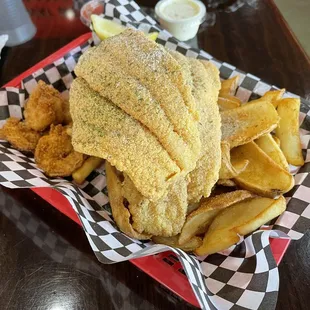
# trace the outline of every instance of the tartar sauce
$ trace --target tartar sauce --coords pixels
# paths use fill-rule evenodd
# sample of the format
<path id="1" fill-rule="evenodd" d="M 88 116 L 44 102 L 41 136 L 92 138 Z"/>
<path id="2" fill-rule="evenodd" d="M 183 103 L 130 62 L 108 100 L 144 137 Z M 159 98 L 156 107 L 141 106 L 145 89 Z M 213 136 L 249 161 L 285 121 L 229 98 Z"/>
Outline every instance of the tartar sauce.
<path id="1" fill-rule="evenodd" d="M 186 0 L 175 0 L 170 2 L 165 6 L 164 6 L 162 11 L 163 15 L 164 15 L 172 19 L 177 20 L 187 19 L 188 18 L 193 17 L 199 13 L 199 6 L 193 2 Z"/>
<path id="2" fill-rule="evenodd" d="M 182 41 L 188 40 L 194 37 L 197 33 L 199 26 L 203 21 L 206 14 L 206 9 L 204 5 L 201 1 L 197 0 L 160 0 L 155 7 L 155 12 L 160 24 L 178 39 Z"/>

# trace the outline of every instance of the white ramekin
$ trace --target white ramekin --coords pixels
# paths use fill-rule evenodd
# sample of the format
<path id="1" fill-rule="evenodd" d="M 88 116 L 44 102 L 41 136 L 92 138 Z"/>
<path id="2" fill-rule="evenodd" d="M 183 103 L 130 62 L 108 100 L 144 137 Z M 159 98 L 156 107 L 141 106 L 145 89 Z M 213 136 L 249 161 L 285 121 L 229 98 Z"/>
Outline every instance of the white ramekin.
<path id="1" fill-rule="evenodd" d="M 172 19 L 167 16 L 163 14 L 163 8 L 173 2 L 177 5 L 178 1 L 184 2 L 184 0 L 160 0 L 155 7 L 155 11 L 156 17 L 160 23 L 162 27 L 168 31 L 180 41 L 186 41 L 195 37 L 198 31 L 200 24 L 204 21 L 206 14 L 206 8 L 204 4 L 200 1 L 196 0 L 187 0 L 186 2 L 192 3 L 199 8 L 198 13 L 194 16 L 187 18 L 178 20 Z"/>

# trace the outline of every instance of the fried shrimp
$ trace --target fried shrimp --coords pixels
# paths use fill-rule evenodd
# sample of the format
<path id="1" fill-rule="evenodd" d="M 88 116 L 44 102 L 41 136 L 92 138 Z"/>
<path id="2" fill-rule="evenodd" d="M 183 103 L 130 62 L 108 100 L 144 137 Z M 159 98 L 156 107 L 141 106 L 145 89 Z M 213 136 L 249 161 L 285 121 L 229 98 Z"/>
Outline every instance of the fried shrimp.
<path id="1" fill-rule="evenodd" d="M 35 160 L 39 168 L 41 168 L 47 175 L 51 177 L 64 176 L 70 176 L 72 173 L 74 171 L 81 166 L 84 160 L 84 155 L 78 152 L 74 151 L 73 147 L 71 143 L 71 137 L 67 134 L 66 127 L 59 125 L 55 126 L 51 124 L 51 128 L 49 134 L 41 138 L 38 143 L 35 152 Z"/>
<path id="2" fill-rule="evenodd" d="M 0 129 L 0 135 L 3 139 L 8 141 L 13 147 L 19 150 L 24 151 L 34 152 L 37 144 L 41 136 L 40 133 L 37 132 L 28 127 L 24 122 L 16 118 L 12 117 L 7 120 L 2 129 Z"/>
<path id="3" fill-rule="evenodd" d="M 50 85 L 48 85 L 43 81 L 39 80 L 38 85 L 31 94 L 27 103 L 26 104 L 24 113 L 25 119 L 27 126 L 36 131 L 43 131 L 48 128 L 52 124 L 56 125 L 60 124 L 65 121 L 66 118 L 63 112 L 68 104 L 61 96 L 59 92 Z"/>

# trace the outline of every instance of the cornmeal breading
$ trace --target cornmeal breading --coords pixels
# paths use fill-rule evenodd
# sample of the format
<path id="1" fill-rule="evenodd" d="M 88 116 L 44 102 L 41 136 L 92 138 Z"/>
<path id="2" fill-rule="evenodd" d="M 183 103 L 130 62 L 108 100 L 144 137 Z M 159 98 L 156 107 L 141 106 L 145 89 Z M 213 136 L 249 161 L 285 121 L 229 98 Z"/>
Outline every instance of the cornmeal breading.
<path id="1" fill-rule="evenodd" d="M 179 174 L 180 170 L 163 147 L 158 141 L 154 135 L 137 121 L 108 100 L 102 97 L 96 92 L 89 88 L 87 83 L 82 78 L 77 78 L 72 84 L 70 94 L 70 110 L 73 120 L 72 143 L 76 151 L 106 159 L 119 170 L 128 174 L 141 194 L 150 199 L 158 199 L 163 196 L 170 182 Z"/>
<path id="2" fill-rule="evenodd" d="M 134 230 L 131 224 L 131 215 L 129 211 L 127 206 L 128 202 L 123 196 L 122 191 L 122 182 L 115 168 L 108 163 L 110 162 L 106 161 L 105 166 L 106 170 L 106 174 L 108 193 L 113 217 L 117 225 L 122 232 L 133 238 L 142 239 L 150 239 L 152 235 L 141 234 Z"/>
<path id="3" fill-rule="evenodd" d="M 210 195 L 212 188 L 218 180 L 219 171 L 221 162 L 221 124 L 220 115 L 217 102 L 220 85 L 219 73 L 216 67 L 209 62 L 189 58 L 189 62 L 191 66 L 193 81 L 193 95 L 196 101 L 201 116 L 199 129 L 202 146 L 201 158 L 198 161 L 195 170 L 189 174 L 190 182 L 188 186 L 188 198 L 190 203 L 197 202 L 202 196 L 207 197 Z"/>
<path id="4" fill-rule="evenodd" d="M 156 85 L 161 88 L 165 87 L 163 81 L 170 83 L 176 86 L 180 93 L 182 98 L 181 100 L 176 97 L 176 99 L 185 104 L 194 117 L 197 117 L 196 104 L 191 93 L 191 89 L 186 83 L 186 79 L 179 63 L 173 59 L 164 47 L 149 39 L 141 32 L 133 29 L 128 28 L 119 36 L 114 36 L 99 46 L 99 50 L 105 50 L 113 51 L 113 55 L 120 60 L 125 67 L 130 68 L 130 73 L 142 81 L 149 84 L 149 87 L 159 92 L 158 87 L 156 90 Z M 148 80 L 150 73 L 152 77 L 152 81 Z"/>
<path id="5" fill-rule="evenodd" d="M 183 71 L 184 76 L 186 83 L 190 88 L 190 89 L 192 93 L 193 80 L 192 78 L 191 67 L 189 63 L 188 58 L 182 54 L 176 51 L 168 50 L 167 48 L 167 50 L 174 59 L 178 62 L 181 67 Z M 195 106 L 197 110 L 197 104 L 195 100 Z M 196 99 L 193 96 L 194 100 Z"/>
<path id="6" fill-rule="evenodd" d="M 98 92 L 148 128 L 153 133 L 182 171 L 187 172 L 193 170 L 201 150 L 198 127 L 198 123 L 190 112 L 194 107 L 194 101 L 187 84 L 181 67 L 166 50 L 157 44 L 147 39 L 142 33 L 132 30 L 126 30 L 122 34 L 103 41 L 99 46 L 92 49 L 80 58 L 79 62 L 75 69 L 76 74 L 86 80 L 91 88 Z"/>
<path id="7" fill-rule="evenodd" d="M 187 210 L 187 183 L 184 178 L 180 178 L 168 187 L 168 194 L 157 201 L 153 202 L 147 199 L 140 194 L 129 177 L 125 173 L 124 177 L 123 188 L 123 196 L 129 203 L 128 208 L 130 212 L 132 221 L 132 226 L 138 233 L 150 234 L 154 236 L 165 236 L 167 237 L 177 235 L 181 230 L 184 224 Z"/>

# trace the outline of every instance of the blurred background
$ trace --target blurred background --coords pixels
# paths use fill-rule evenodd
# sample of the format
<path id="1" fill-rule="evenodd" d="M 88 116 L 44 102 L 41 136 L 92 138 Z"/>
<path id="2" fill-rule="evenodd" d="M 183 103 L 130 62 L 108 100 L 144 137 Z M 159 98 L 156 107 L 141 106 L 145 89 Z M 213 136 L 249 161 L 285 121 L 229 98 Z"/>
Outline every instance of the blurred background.
<path id="1" fill-rule="evenodd" d="M 73 39 L 80 34 L 85 33 L 86 27 L 80 22 L 79 11 L 82 6 L 88 0 L 55 0 L 51 1 L 33 0 L 2 0 L 0 6 L 2 12 L 3 6 L 12 6 L 14 1 L 14 3 L 23 2 L 33 22 L 37 29 L 35 36 L 38 38 L 49 37 L 49 38 L 70 37 L 70 32 Z M 310 0 L 267 0 L 275 3 L 281 13 L 298 40 L 308 55 L 310 55 L 310 23 L 309 19 L 310 11 Z M 222 11 L 227 12 L 231 11 L 232 13 L 239 9 L 245 5 L 255 7 L 260 5 L 261 0 L 203 0 L 207 7 L 209 13 L 207 26 L 212 26 L 216 21 L 216 14 Z M 159 0 L 137 0 L 136 2 L 141 5 L 149 8 L 148 14 Z M 4 21 L 2 20 L 0 27 L 4 27 L 3 25 Z"/>
<path id="2" fill-rule="evenodd" d="M 268 82 L 278 85 L 295 87 L 295 93 L 305 95 L 302 89 L 303 81 L 293 81 L 288 77 L 284 77 L 287 81 L 283 83 L 280 76 L 276 72 L 282 68 L 289 61 L 294 63 L 294 71 L 302 72 L 303 80 L 308 73 L 304 63 L 309 63 L 310 49 L 310 24 L 308 16 L 310 15 L 310 0 L 202 0 L 207 8 L 207 19 L 200 27 L 196 37 L 187 42 L 190 46 L 203 49 L 216 58 L 235 65 L 240 69 L 262 77 Z M 19 45 L 15 48 L 6 47 L 2 49 L 0 63 L 0 81 L 3 85 L 19 74 L 81 35 L 91 30 L 81 22 L 80 11 L 88 0 L 0 0 L 0 34 L 8 34 L 7 29 L 20 29 L 26 19 L 31 25 L 24 31 L 20 31 L 22 39 L 25 32 L 29 36 Z M 154 15 L 154 8 L 158 0 L 135 0 L 149 15 Z M 253 58 L 257 57 L 257 49 L 263 62 L 252 62 Z M 21 19 L 21 14 L 16 12 L 21 6 L 24 13 Z M 19 63 L 12 68 L 14 62 Z M 266 68 L 271 69 L 265 74 Z M 242 57 L 247 52 L 247 58 Z M 270 47 L 273 51 L 271 56 Z M 8 10 L 11 14 L 7 14 Z"/>
<path id="3" fill-rule="evenodd" d="M 309 19 L 310 13 L 310 0 L 274 0 L 280 11 L 288 23 L 290 27 L 298 39 L 308 55 L 310 57 L 310 17 Z"/>

